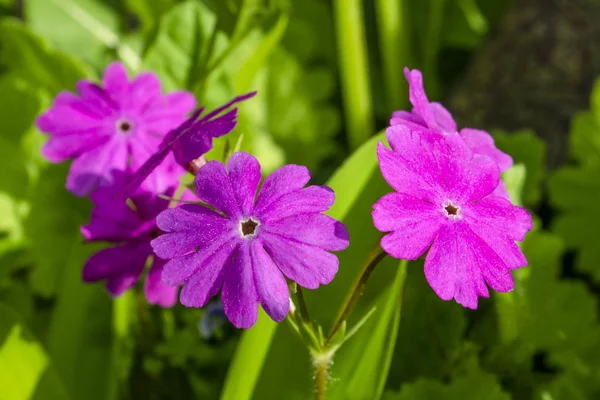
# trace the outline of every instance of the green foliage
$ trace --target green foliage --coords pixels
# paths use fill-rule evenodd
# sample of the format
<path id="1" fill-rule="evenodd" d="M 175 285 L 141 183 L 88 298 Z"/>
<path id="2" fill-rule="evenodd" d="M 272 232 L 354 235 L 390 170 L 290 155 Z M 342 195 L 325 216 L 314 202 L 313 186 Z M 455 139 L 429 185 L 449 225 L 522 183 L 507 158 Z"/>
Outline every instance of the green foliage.
<path id="1" fill-rule="evenodd" d="M 475 362 L 471 362 L 464 372 L 459 373 L 450 383 L 444 383 L 429 379 L 420 379 L 403 387 L 399 393 L 388 392 L 383 398 L 383 400 L 432 400 L 436 399 L 459 400 L 510 400 L 511 398 L 508 394 L 504 392 L 495 376 L 480 369 Z"/>
<path id="2" fill-rule="evenodd" d="M 592 107 L 591 111 L 582 113 L 574 118 L 571 128 L 571 157 L 578 162 L 578 166 L 566 166 L 556 171 L 549 180 L 550 201 L 561 212 L 553 224 L 553 230 L 564 240 L 566 245 L 570 248 L 578 249 L 576 260 L 577 265 L 581 270 L 592 274 L 596 280 L 600 280 L 600 252 L 595 239 L 598 234 L 599 219 L 594 199 L 600 192 L 600 184 L 597 178 L 600 166 L 600 102 L 600 81 L 598 81 L 592 94 L 591 103 Z"/>
<path id="3" fill-rule="evenodd" d="M 24 13 L 29 26 L 33 32 L 50 40 L 57 49 L 101 68 L 108 58 L 107 46 L 115 46 L 118 39 L 119 16 L 116 10 L 111 8 L 111 4 L 96 0 L 29 0 L 24 2 L 25 8 Z"/>

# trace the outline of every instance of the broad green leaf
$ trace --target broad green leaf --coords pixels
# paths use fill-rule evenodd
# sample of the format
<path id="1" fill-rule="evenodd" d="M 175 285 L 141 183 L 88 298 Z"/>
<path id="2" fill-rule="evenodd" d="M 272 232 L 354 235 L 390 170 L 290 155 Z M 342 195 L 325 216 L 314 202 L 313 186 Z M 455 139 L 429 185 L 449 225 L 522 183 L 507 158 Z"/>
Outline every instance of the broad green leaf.
<path id="1" fill-rule="evenodd" d="M 259 323 L 250 330 L 244 333 L 235 353 L 220 397 L 221 400 L 239 400 L 250 399 L 252 395 L 266 355 L 276 328 L 276 324 L 260 309 Z"/>
<path id="2" fill-rule="evenodd" d="M 443 383 L 439 381 L 421 378 L 413 383 L 405 384 L 398 393 L 389 392 L 384 396 L 384 400 L 481 400 L 510 400 L 511 397 L 503 391 L 498 380 L 495 376 L 484 371 L 474 364 L 464 373 L 456 376 L 450 383 Z"/>
<path id="3" fill-rule="evenodd" d="M 463 347 L 463 338 L 467 324 L 464 308 L 453 301 L 447 302 L 442 301 L 433 291 L 425 279 L 422 262 L 414 262 L 409 265 L 403 303 L 402 318 L 388 382 L 388 386 L 398 389 L 401 383 L 413 381 L 419 378 L 428 377 L 434 379 L 440 379 L 450 374 L 454 361 L 458 358 Z"/>
<path id="4" fill-rule="evenodd" d="M 43 346 L 30 332 L 25 325 L 24 316 L 20 314 L 13 308 L 4 303 L 0 303 L 0 388 L 0 400 L 27 399 L 44 400 L 48 399 L 57 400 L 69 400 L 67 394 L 54 369 L 50 358 Z M 41 390 L 45 391 L 43 396 L 38 396 Z"/>
<path id="5" fill-rule="evenodd" d="M 88 257 L 98 250 L 98 246 L 76 244 L 72 250 L 61 254 L 65 265 L 58 288 L 56 301 L 46 339 L 48 351 L 55 368 L 68 390 L 72 399 L 109 399 L 115 395 L 116 375 L 112 369 L 113 357 L 112 345 L 113 341 L 111 325 L 112 317 L 112 301 L 100 284 L 85 284 L 81 278 L 82 266 Z M 73 242 L 78 239 L 73 237 Z"/>
<path id="6" fill-rule="evenodd" d="M 143 68 L 150 69 L 159 75 L 164 89 L 168 91 L 179 89 L 193 89 L 198 82 L 202 79 L 211 48 L 211 36 L 216 27 L 216 19 L 214 14 L 200 2 L 192 1 L 187 1 L 173 8 L 161 18 L 156 35 L 150 44 L 144 56 L 143 63 Z"/>
<path id="7" fill-rule="evenodd" d="M 86 67 L 74 59 L 59 52 L 49 47 L 46 41 L 32 33 L 22 23 L 8 19 L 0 21 L 0 65 L 5 68 L 10 76 L 21 78 L 33 87 L 46 90 L 52 95 L 62 90 L 73 90 L 78 79 L 91 75 Z"/>
<path id="8" fill-rule="evenodd" d="M 521 196 L 523 203 L 527 205 L 536 205 L 541 199 L 541 185 L 545 177 L 545 166 L 546 148 L 545 144 L 541 139 L 537 138 L 533 132 L 529 131 L 519 131 L 511 133 L 494 132 L 494 139 L 498 148 L 513 157 L 514 164 L 523 164 L 526 170 L 526 175 Z"/>
<path id="9" fill-rule="evenodd" d="M 28 400 L 33 393 L 41 376 L 48 364 L 48 358 L 42 346 L 37 342 L 28 340 L 23 337 L 23 327 L 19 325 L 13 325 L 12 329 L 5 340 L 0 346 L 0 386 L 2 390 L 0 393 L 0 399 L 13 400 Z"/>
<path id="10" fill-rule="evenodd" d="M 597 177 L 600 172 L 600 165 L 582 168 L 570 167 L 564 167 L 554 173 L 549 180 L 550 201 L 560 212 L 552 223 L 553 231 L 561 237 L 569 248 L 577 249 L 576 264 L 581 270 L 591 273 L 596 280 L 600 280 L 600 248 L 597 244 L 598 229 L 600 222 L 600 215 L 596 212 L 597 206 L 595 199 L 600 195 L 600 182 Z"/>
<path id="11" fill-rule="evenodd" d="M 327 398 L 334 399 L 371 399 L 375 400 L 380 398 L 387 380 L 401 319 L 401 314 L 407 270 L 407 264 L 401 262 L 392 285 L 385 290 L 375 304 L 376 309 L 374 313 L 357 334 L 341 347 L 336 354 L 331 373 L 336 379 L 332 381 L 327 393 Z"/>
<path id="12" fill-rule="evenodd" d="M 88 62 L 99 68 L 103 67 L 107 60 L 107 47 L 116 45 L 118 41 L 119 16 L 116 9 L 110 8 L 105 2 L 97 0 L 26 0 L 24 12 L 28 25 L 34 32 L 50 41 L 59 50 Z"/>

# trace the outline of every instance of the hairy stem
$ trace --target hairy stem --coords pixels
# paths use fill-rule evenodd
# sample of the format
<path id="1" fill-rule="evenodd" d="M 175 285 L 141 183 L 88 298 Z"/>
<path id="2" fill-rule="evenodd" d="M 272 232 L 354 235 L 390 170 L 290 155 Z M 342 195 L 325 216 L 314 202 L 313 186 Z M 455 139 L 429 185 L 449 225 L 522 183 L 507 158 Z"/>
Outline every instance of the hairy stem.
<path id="1" fill-rule="evenodd" d="M 324 400 L 326 395 L 329 377 L 329 368 L 331 364 L 331 360 L 332 354 L 328 352 L 313 355 L 313 361 L 315 369 L 315 400 Z"/>

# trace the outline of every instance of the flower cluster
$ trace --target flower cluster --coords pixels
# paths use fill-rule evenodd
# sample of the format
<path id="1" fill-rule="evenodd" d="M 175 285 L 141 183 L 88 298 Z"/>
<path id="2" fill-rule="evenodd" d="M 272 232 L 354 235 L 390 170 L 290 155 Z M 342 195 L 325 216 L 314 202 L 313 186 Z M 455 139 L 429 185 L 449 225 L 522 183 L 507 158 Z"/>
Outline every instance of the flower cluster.
<path id="1" fill-rule="evenodd" d="M 203 116 L 204 107 L 187 116 L 196 105 L 192 94 L 184 92 L 162 94 L 157 76 L 144 72 L 130 82 L 123 66 L 115 62 L 106 69 L 102 86 L 83 80 L 77 85 L 78 95 L 65 92 L 58 95 L 52 107 L 37 120 L 38 127 L 50 136 L 42 152 L 52 163 L 73 159 L 66 187 L 79 197 L 90 194 L 94 207 L 90 223 L 80 228 L 86 240 L 113 243 L 90 258 L 82 269 L 84 281 L 106 281 L 107 290 L 115 297 L 132 287 L 150 264 L 144 287 L 148 302 L 166 307 L 176 304 L 178 286 L 183 285 L 179 299 L 184 306 L 203 307 L 220 292 L 224 314 L 238 328 L 249 328 L 257 321 L 259 304 L 274 321 L 282 321 L 291 309 L 287 279 L 311 290 L 331 282 L 338 270 L 338 257 L 331 252 L 343 250 L 350 244 L 345 225 L 324 214 L 336 199 L 332 190 L 324 186 L 307 186 L 311 173 L 301 165 L 284 165 L 262 182 L 260 163 L 251 155 L 239 151 L 223 162 L 205 160 L 203 156 L 212 148 L 213 139 L 227 134 L 236 126 L 236 104 L 255 95 L 252 91 Z M 439 297 L 476 309 L 479 297 L 489 297 L 488 285 L 499 292 L 513 289 L 511 270 L 528 264 L 517 244 L 532 227 L 531 216 L 523 209 L 512 204 L 500 178 L 500 172 L 510 168 L 513 159 L 496 148 L 488 132 L 467 128 L 459 130 L 450 113 L 441 104 L 428 102 L 420 71 L 406 69 L 413 111 L 395 111 L 386 132 L 391 149 L 379 143 L 377 153 L 382 174 L 395 191 L 384 196 L 373 207 L 372 217 L 376 228 L 385 233 L 380 246 L 393 257 L 414 260 L 428 251 L 425 261 L 425 277 Z M 194 173 L 196 196 L 186 189 L 179 190 L 179 178 L 187 171 Z M 175 192 L 184 204 L 173 208 Z"/>
<path id="2" fill-rule="evenodd" d="M 414 107 L 412 112 L 398 111 L 393 114 L 390 127 L 385 131 L 391 150 L 380 143 L 377 152 L 381 171 L 385 179 L 397 191 L 386 195 L 373 206 L 373 221 L 378 230 L 389 233 L 381 241 L 382 248 L 393 257 L 414 260 L 429 250 L 425 260 L 425 273 L 427 280 L 438 296 L 444 300 L 454 299 L 465 307 L 476 309 L 479 297 L 489 297 L 487 285 L 500 292 L 511 291 L 514 285 L 510 270 L 527 265 L 527 261 L 515 241 L 521 241 L 532 227 L 531 216 L 523 209 L 512 204 L 500 180 L 500 172 L 511 167 L 512 159 L 495 147 L 493 140 L 487 132 L 466 128 L 459 132 L 451 115 L 441 104 L 428 102 L 423 88 L 421 72 L 405 70 L 410 87 L 410 100 Z"/>
<path id="3" fill-rule="evenodd" d="M 77 94 L 62 91 L 54 100 L 52 107 L 37 119 L 37 128 L 50 136 L 41 152 L 49 161 L 57 163 L 72 159 L 66 185 L 67 189 L 79 197 L 89 195 L 94 205 L 90 223 L 80 228 L 86 241 L 108 242 L 115 245 L 93 255 L 84 266 L 82 278 L 86 281 L 106 281 L 106 287 L 110 294 L 118 296 L 137 282 L 150 258 L 152 259 L 145 283 L 145 292 L 149 303 L 172 307 L 176 300 L 177 288 L 165 286 L 160 279 L 164 262 L 153 255 L 149 241 L 160 234 L 155 221 L 156 216 L 170 205 L 164 198 L 175 194 L 188 160 L 183 161 L 170 148 L 180 149 L 190 145 L 189 139 L 199 141 L 202 145 L 195 156 L 199 157 L 212 147 L 212 138 L 226 134 L 235 127 L 236 108 L 222 116 L 218 115 L 233 105 L 239 98 L 196 122 L 204 108 L 200 108 L 190 119 L 188 115 L 194 108 L 197 102 L 191 93 L 180 91 L 162 94 L 159 79 L 151 72 L 141 73 L 130 81 L 123 64 L 113 63 L 105 70 L 101 85 L 85 80 L 77 83 Z M 128 203 L 122 195 L 133 181 L 135 186 L 127 193 Z M 180 198 L 195 199 L 191 192 L 184 191 Z M 152 160 L 151 169 L 145 166 Z"/>

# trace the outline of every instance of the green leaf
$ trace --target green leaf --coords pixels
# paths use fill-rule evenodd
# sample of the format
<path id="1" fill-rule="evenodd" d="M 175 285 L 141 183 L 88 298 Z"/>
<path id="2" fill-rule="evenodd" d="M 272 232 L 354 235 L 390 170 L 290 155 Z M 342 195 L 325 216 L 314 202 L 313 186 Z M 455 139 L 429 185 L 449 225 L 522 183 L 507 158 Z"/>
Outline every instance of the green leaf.
<path id="1" fill-rule="evenodd" d="M 600 216 L 597 212 L 597 205 L 595 200 L 600 194 L 600 182 L 597 178 L 600 171 L 600 165 L 584 168 L 564 167 L 554 173 L 549 180 L 550 202 L 561 212 L 553 222 L 553 231 L 563 239 L 568 247 L 579 250 L 576 259 L 576 265 L 582 270 L 591 273 L 596 280 L 600 280 L 600 250 L 595 239 L 598 234 L 598 227 L 600 223 Z"/>
<path id="2" fill-rule="evenodd" d="M 4 95 L 0 110 L 0 150 L 0 168 L 3 172 L 0 178 L 0 191 L 8 193 L 21 199 L 27 196 L 31 185 L 30 174 L 35 168 L 35 162 L 25 148 L 25 139 L 28 134 L 34 134 L 33 125 L 36 117 L 42 109 L 42 101 L 41 94 L 30 87 L 23 81 L 13 76 L 3 76 L 0 80 L 0 92 Z"/>
<path id="3" fill-rule="evenodd" d="M 107 47 L 114 46 L 118 43 L 117 33 L 119 26 L 119 17 L 116 10 L 107 6 L 106 2 L 95 0 L 27 0 L 24 4 L 24 13 L 29 26 L 34 32 L 50 41 L 58 50 L 84 60 L 99 68 L 103 67 L 107 60 Z"/>
<path id="4" fill-rule="evenodd" d="M 391 387 L 398 388 L 402 382 L 409 382 L 420 378 L 427 377 L 438 379 L 444 378 L 451 374 L 454 362 L 458 358 L 463 347 L 463 338 L 467 323 L 463 307 L 454 302 L 444 302 L 436 295 L 427 282 L 424 275 L 422 261 L 411 263 L 408 270 L 404 296 L 402 318 L 388 383 Z"/>
<path id="5" fill-rule="evenodd" d="M 526 171 L 525 181 L 523 185 L 522 200 L 525 205 L 536 205 L 541 199 L 541 185 L 546 176 L 545 168 L 546 146 L 542 140 L 536 137 L 534 133 L 530 131 L 524 130 L 510 133 L 494 132 L 494 139 L 498 148 L 513 157 L 514 164 L 524 164 Z"/>
<path id="6" fill-rule="evenodd" d="M 380 399 L 388 376 L 400 323 L 406 275 L 407 263 L 401 262 L 392 285 L 385 290 L 377 301 L 375 314 L 361 329 L 356 335 L 342 346 L 335 355 L 333 367 L 331 373 L 336 379 L 332 381 L 328 390 L 327 398 L 334 399 Z"/>
<path id="7" fill-rule="evenodd" d="M 164 14 L 177 3 L 175 0 L 163 0 L 159 1 L 151 0 L 125 0 L 125 3 L 129 10 L 136 14 L 141 21 L 144 31 L 149 32 L 158 22 L 162 16 Z"/>
<path id="8" fill-rule="evenodd" d="M 216 16 L 200 2 L 192 1 L 187 1 L 173 8 L 161 18 L 157 33 L 144 56 L 143 63 L 143 68 L 150 69 L 159 75 L 164 89 L 168 91 L 179 89 L 193 89 L 200 79 L 204 79 L 203 71 L 206 66 L 211 48 L 210 39 L 216 26 Z"/>
<path id="9" fill-rule="evenodd" d="M 24 25 L 10 19 L 0 20 L 0 65 L 6 69 L 9 76 L 21 78 L 33 87 L 46 90 L 52 95 L 62 90 L 73 90 L 77 81 L 82 78 L 91 76 L 87 68 L 74 59 L 67 56 L 49 47 L 47 42 L 29 31 Z"/>
<path id="10" fill-rule="evenodd" d="M 5 304 L 0 303 L 0 354 L 0 386 L 2 390 L 0 394 L 0 399 L 12 400 L 16 399 L 55 400 L 69 400 L 68 396 L 54 369 L 50 358 L 40 342 L 26 329 L 22 315 L 16 312 L 16 310 Z"/>
<path id="11" fill-rule="evenodd" d="M 23 337 L 23 327 L 17 324 L 12 326 L 7 338 L 0 346 L 0 387 L 2 387 L 2 393 L 0 393 L 0 399 L 13 400 L 26 400 L 30 399 L 42 375 L 48 364 L 48 358 L 43 348 L 38 342 L 28 340 Z"/>

